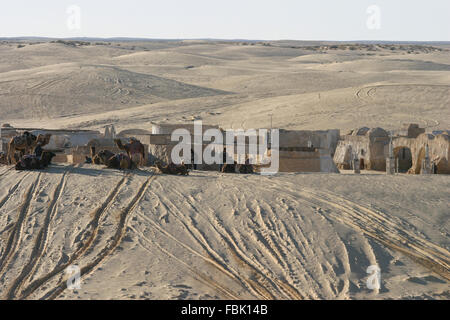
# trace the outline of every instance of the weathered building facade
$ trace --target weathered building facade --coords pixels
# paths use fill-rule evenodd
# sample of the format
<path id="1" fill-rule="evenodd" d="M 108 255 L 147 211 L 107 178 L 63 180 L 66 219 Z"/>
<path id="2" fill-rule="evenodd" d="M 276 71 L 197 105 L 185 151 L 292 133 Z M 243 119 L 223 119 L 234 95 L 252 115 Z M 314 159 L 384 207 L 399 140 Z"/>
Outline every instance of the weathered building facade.
<path id="1" fill-rule="evenodd" d="M 450 173 L 449 160 L 450 155 L 449 152 L 450 146 L 448 133 L 445 131 L 441 131 L 435 135 L 425 133 L 425 129 L 420 127 L 416 124 L 405 124 L 402 129 L 394 135 L 389 135 L 388 132 L 381 128 L 376 128 L 370 129 L 365 127 L 353 130 L 349 134 L 341 136 L 336 149 L 334 157 L 334 161 L 339 169 L 352 169 L 352 159 L 358 158 L 360 169 L 386 171 L 386 159 L 389 155 L 389 144 L 392 139 L 393 146 L 393 157 L 396 172 L 417 174 L 421 173 L 422 163 L 424 159 L 426 147 L 428 147 L 431 164 L 434 169 L 433 173 Z"/>
<path id="2" fill-rule="evenodd" d="M 334 161 L 339 169 L 351 169 L 353 159 L 357 158 L 359 161 L 359 165 L 360 169 L 373 170 L 385 170 L 386 166 L 385 155 L 385 149 L 389 141 L 389 134 L 381 128 L 375 128 L 371 129 L 366 127 L 352 130 L 349 134 L 342 136 L 337 145 L 334 155 Z"/>

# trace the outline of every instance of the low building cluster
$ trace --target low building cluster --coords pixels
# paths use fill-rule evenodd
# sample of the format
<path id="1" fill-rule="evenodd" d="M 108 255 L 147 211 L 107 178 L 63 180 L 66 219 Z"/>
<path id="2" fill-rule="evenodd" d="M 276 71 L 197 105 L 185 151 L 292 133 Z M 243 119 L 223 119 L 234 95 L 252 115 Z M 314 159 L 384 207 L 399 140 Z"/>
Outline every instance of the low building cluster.
<path id="1" fill-rule="evenodd" d="M 278 149 L 279 163 L 279 172 L 318 172 L 339 173 L 339 170 L 375 170 L 380 171 L 418 174 L 423 173 L 450 173 L 450 140 L 448 131 L 436 131 L 428 133 L 416 124 L 407 124 L 395 132 L 389 132 L 381 128 L 357 128 L 343 135 L 337 129 L 312 131 L 313 130 L 279 130 L 279 145 Z M 9 139 L 26 131 L 35 134 L 51 134 L 50 142 L 44 148 L 55 153 L 54 162 L 82 163 L 96 151 L 107 150 L 117 154 L 120 150 L 113 139 L 119 139 L 127 144 L 132 137 L 138 140 L 145 146 L 146 165 L 153 165 L 157 162 L 163 165 L 170 163 L 172 151 L 179 141 L 172 141 L 171 136 L 175 129 L 184 129 L 194 137 L 194 122 L 183 124 L 154 124 L 151 131 L 142 129 L 128 129 L 117 133 L 113 125 L 106 126 L 104 133 L 93 130 L 52 130 L 32 128 L 14 128 L 7 124 L 2 125 L 0 133 L 0 151 L 7 152 Z M 270 134 L 262 135 L 256 129 L 254 138 L 241 131 L 235 132 L 233 149 L 220 144 L 213 147 L 215 151 L 240 163 L 251 162 L 256 167 L 266 165 L 263 158 L 270 158 L 273 153 Z M 190 163 L 199 151 L 204 152 L 211 143 L 202 141 L 197 147 L 192 140 L 191 154 L 183 155 L 186 163 Z M 221 164 L 196 164 L 196 170 L 220 170 Z M 214 125 L 202 125 L 202 135 L 210 129 L 216 129 L 223 133 L 223 142 L 226 138 L 226 131 Z M 251 145 L 255 144 L 258 151 L 261 145 L 265 147 L 263 154 L 253 154 Z M 244 154 L 236 152 L 244 149 Z M 244 133 L 243 139 L 238 138 Z"/>

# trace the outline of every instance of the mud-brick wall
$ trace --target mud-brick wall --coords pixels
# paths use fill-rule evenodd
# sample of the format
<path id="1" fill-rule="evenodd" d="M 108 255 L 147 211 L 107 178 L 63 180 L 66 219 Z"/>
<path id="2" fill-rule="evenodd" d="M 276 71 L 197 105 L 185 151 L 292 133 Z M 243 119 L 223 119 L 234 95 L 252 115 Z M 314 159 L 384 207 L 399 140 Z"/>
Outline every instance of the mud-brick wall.
<path id="1" fill-rule="evenodd" d="M 279 172 L 316 172 L 339 173 L 339 171 L 333 161 L 328 151 L 321 149 L 317 149 L 313 152 L 295 151 L 279 151 Z"/>
<path id="2" fill-rule="evenodd" d="M 370 170 L 374 170 L 385 171 L 386 169 L 386 158 L 388 155 L 389 138 L 385 137 L 379 137 L 371 140 L 371 142 L 369 145 L 369 159 L 364 161 L 367 161 L 366 169 Z"/>
<path id="3" fill-rule="evenodd" d="M 163 165 L 167 165 L 171 160 L 171 154 L 172 150 L 175 145 L 168 145 L 150 144 L 148 147 L 148 159 L 147 164 L 149 165 L 153 165 L 157 162 L 155 161 L 160 161 Z"/>
<path id="4" fill-rule="evenodd" d="M 307 147 L 309 142 L 311 142 L 313 147 L 328 150 L 330 154 L 334 154 L 340 135 L 340 131 L 338 130 L 308 131 L 310 130 L 280 130 L 279 135 L 279 144 L 280 148 L 299 147 Z"/>
<path id="5" fill-rule="evenodd" d="M 430 145 L 430 158 L 437 166 L 437 173 L 444 174 L 450 174 L 450 138 L 448 134 L 438 134 Z"/>
<path id="6" fill-rule="evenodd" d="M 393 140 L 394 148 L 398 148 L 405 147 L 410 149 L 412 156 L 412 166 L 408 172 L 411 173 L 419 174 L 421 170 L 421 163 L 425 156 L 425 148 L 427 144 L 429 148 L 429 155 L 431 163 L 434 163 L 437 167 L 437 173 L 441 174 L 450 174 L 450 137 L 446 134 L 439 134 L 436 136 L 429 134 L 421 134 L 415 139 L 403 137 L 398 137 Z"/>
<path id="7" fill-rule="evenodd" d="M 321 172 L 334 173 L 339 173 L 339 171 L 332 158 L 328 151 L 319 149 L 320 157 L 320 164 Z"/>
<path id="8" fill-rule="evenodd" d="M 69 162 L 68 155 L 63 153 L 56 153 L 56 155 L 52 160 L 53 163 L 65 163 Z"/>
<path id="9" fill-rule="evenodd" d="M 364 159 L 365 168 L 371 166 L 371 158 L 370 139 L 365 136 L 356 136 L 346 135 L 338 142 L 333 159 L 339 169 L 344 169 L 346 170 L 351 169 L 351 162 L 355 153 L 359 159 Z"/>
<path id="10" fill-rule="evenodd" d="M 321 172 L 320 159 L 320 153 L 316 151 L 316 152 L 289 151 L 288 151 L 279 151 L 279 172 Z"/>
<path id="11" fill-rule="evenodd" d="M 0 152 L 2 152 L 7 153 L 8 149 L 8 143 L 6 139 L 0 139 Z"/>
<path id="12" fill-rule="evenodd" d="M 449 174 L 450 174 L 450 136 L 448 134 L 444 134 L 436 136 L 437 142 L 441 147 L 440 147 L 442 154 L 437 162 L 436 161 L 438 173 Z"/>
<path id="13" fill-rule="evenodd" d="M 67 155 L 67 162 L 70 163 L 75 164 L 84 163 L 85 161 L 85 156 L 74 154 L 72 155 Z"/>
<path id="14" fill-rule="evenodd" d="M 150 144 L 148 147 L 148 158 L 147 165 L 155 165 L 156 161 L 158 161 L 165 165 L 169 164 L 171 161 L 171 155 L 173 148 L 177 145 L 174 143 L 170 144 Z M 214 171 L 218 171 L 220 168 L 220 164 L 206 164 L 203 158 L 203 163 L 197 165 L 197 170 Z M 202 147 L 202 153 L 204 153 L 207 146 L 205 143 Z M 185 159 L 190 159 L 191 154 L 187 154 Z M 188 161 L 185 162 L 188 164 Z"/>

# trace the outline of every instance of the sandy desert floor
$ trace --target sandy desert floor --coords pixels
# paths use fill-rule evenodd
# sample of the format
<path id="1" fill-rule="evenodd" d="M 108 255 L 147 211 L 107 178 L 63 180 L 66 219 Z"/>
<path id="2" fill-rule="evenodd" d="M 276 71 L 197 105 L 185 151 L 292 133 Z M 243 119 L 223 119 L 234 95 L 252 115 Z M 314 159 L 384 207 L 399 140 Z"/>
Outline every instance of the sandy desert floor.
<path id="1" fill-rule="evenodd" d="M 17 172 L 6 166 L 0 167 L 0 297 L 4 299 L 417 299 L 450 299 L 450 181 L 446 175 L 386 175 L 368 171 L 361 174 L 279 174 L 274 176 L 242 175 L 195 171 L 185 178 L 161 175 L 148 168 L 132 172 L 122 172 L 88 164 L 74 166 L 58 164 L 43 172 Z M 396 129 L 404 122 L 416 122 L 430 130 L 450 128 L 450 46 L 336 46 L 290 42 L 259 43 L 245 45 L 241 43 L 190 41 L 95 44 L 76 47 L 61 43 L 18 44 L 4 41 L 0 43 L 0 122 L 22 127 L 102 129 L 105 125 L 114 124 L 118 130 L 130 128 L 150 129 L 153 121 L 185 122 L 196 118 L 206 123 L 235 128 L 269 127 L 272 113 L 274 127 L 294 129 L 351 129 L 362 126 Z M 81 290 L 67 290 L 65 268 L 77 264 L 83 274 Z M 366 285 L 368 266 L 380 266 L 382 283 L 380 290 L 369 290 Z"/>
<path id="2" fill-rule="evenodd" d="M 450 184 L 447 176 L 390 176 L 364 173 L 360 175 L 332 174 L 281 174 L 277 176 L 239 175 L 197 171 L 186 177 L 165 176 L 148 169 L 133 173 L 102 169 L 91 165 L 64 166 L 55 164 L 48 172 L 18 172 L 3 168 L 0 188 L 7 191 L 0 200 L 1 274 L 0 290 L 5 298 L 169 299 L 319 299 L 450 298 L 448 193 Z M 83 273 L 81 290 L 67 291 L 65 268 L 71 264 L 78 265 Z M 381 290 L 369 290 L 366 285 L 368 265 L 380 266 L 382 283 Z"/>
<path id="3" fill-rule="evenodd" d="M 273 127 L 290 129 L 351 129 L 362 126 L 396 129 L 404 122 L 414 122 L 430 129 L 448 129 L 450 125 L 450 60 L 449 45 L 429 47 L 398 45 L 368 46 L 338 46 L 334 49 L 323 45 L 307 47 L 302 43 L 292 42 L 257 43 L 253 44 L 189 41 L 173 42 L 114 43 L 107 45 L 72 46 L 58 43 L 39 43 L 18 48 L 16 43 L 0 42 L 0 119 L 6 119 L 13 125 L 42 126 L 43 121 L 52 128 L 100 128 L 113 122 L 119 129 L 136 128 L 151 129 L 151 122 L 184 122 L 195 118 L 227 128 L 257 128 L 270 126 L 269 114 L 273 114 Z"/>

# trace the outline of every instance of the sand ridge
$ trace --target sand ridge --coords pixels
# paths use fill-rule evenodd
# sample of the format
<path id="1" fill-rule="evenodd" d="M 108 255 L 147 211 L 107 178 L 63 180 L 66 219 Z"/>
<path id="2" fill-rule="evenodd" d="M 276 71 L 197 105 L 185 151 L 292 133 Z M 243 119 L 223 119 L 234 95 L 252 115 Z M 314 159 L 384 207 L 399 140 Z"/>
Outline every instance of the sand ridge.
<path id="1" fill-rule="evenodd" d="M 273 176 L 241 175 L 196 171 L 185 177 L 161 175 L 149 168 L 133 171 L 108 170 L 96 165 L 55 164 L 45 171 L 19 172 L 8 166 L 0 166 L 0 298 L 8 299 L 449 299 L 450 257 L 449 180 L 445 175 L 387 175 L 364 171 L 360 174 L 280 174 Z M 18 48 L 16 42 L 0 42 L 0 121 L 18 127 L 105 129 L 105 125 L 114 124 L 117 130 L 136 128 L 151 130 L 153 122 L 185 123 L 195 118 L 227 128 L 268 128 L 273 113 L 273 127 L 292 129 L 339 129 L 343 132 L 362 126 L 396 129 L 404 122 L 418 123 L 428 131 L 449 129 L 450 82 L 448 46 L 356 45 L 336 45 L 285 41 L 261 43 L 206 41 L 116 42 L 78 46 L 61 43 L 40 43 Z M 82 271 L 81 290 L 68 290 L 66 280 L 70 277 L 64 270 L 71 265 L 78 265 Z M 373 291 L 367 287 L 367 267 L 377 264 L 381 270 L 382 288 Z"/>
<path id="2" fill-rule="evenodd" d="M 6 202 L 2 200 L 1 241 L 2 262 L 1 293 L 6 298 L 48 299 L 75 298 L 164 298 L 295 299 L 407 298 L 422 297 L 445 298 L 448 293 L 449 248 L 448 239 L 448 224 L 441 227 L 441 235 L 435 228 L 427 229 L 424 222 L 413 225 L 400 215 L 401 209 L 385 211 L 387 206 L 381 199 L 377 204 L 382 208 L 370 208 L 361 200 L 347 200 L 348 191 L 319 189 L 314 185 L 330 179 L 324 174 L 284 174 L 278 177 L 246 176 L 201 172 L 185 177 L 172 177 L 145 171 L 135 174 L 106 170 L 105 175 L 91 175 L 90 171 L 99 170 L 96 166 L 83 165 L 75 167 L 57 166 L 44 173 L 28 173 L 17 183 L 13 183 L 18 172 L 6 171 L 2 183 L 10 196 Z M 64 269 L 71 264 L 77 264 L 82 270 L 82 290 L 67 291 Z M 367 290 L 365 269 L 372 264 L 381 265 L 383 285 L 379 292 Z M 365 176 L 332 175 L 333 184 L 344 178 L 357 186 Z M 437 215 L 430 219 L 436 223 L 447 214 L 439 200 L 433 205 Z M 86 185 L 83 202 L 76 200 L 81 193 L 71 195 L 75 185 Z M 397 181 L 392 177 L 382 175 L 383 183 L 401 185 L 414 177 Z M 94 192 L 96 183 L 109 179 L 107 188 Z M 412 210 L 410 205 L 407 210 L 411 215 L 420 219 L 422 212 Z M 440 183 L 448 189 L 449 185 L 439 176 L 436 181 L 423 183 Z M 373 194 L 384 187 L 380 184 L 368 189 Z M 252 191 L 248 192 L 248 183 L 253 185 Z M 41 203 L 48 193 L 49 201 Z M 392 195 L 387 201 L 397 201 Z"/>

